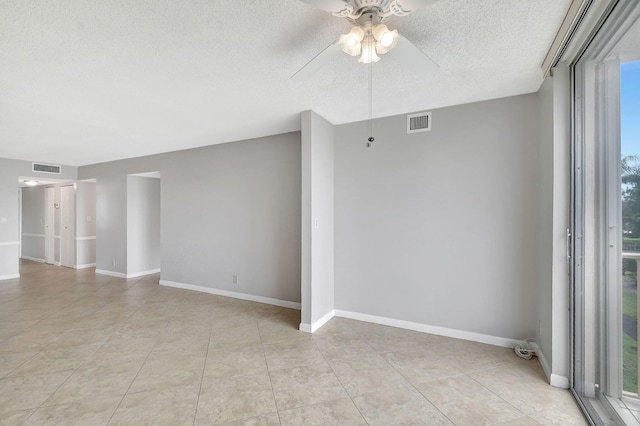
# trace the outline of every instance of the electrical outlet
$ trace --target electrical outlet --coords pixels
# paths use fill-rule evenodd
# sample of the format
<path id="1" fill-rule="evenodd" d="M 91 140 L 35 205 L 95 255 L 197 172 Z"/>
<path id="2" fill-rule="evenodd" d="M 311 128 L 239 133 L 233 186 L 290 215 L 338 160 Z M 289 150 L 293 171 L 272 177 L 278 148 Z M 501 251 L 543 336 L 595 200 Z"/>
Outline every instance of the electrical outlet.
<path id="1" fill-rule="evenodd" d="M 238 277 L 237 275 L 233 275 L 233 284 L 238 284 Z"/>
<path id="2" fill-rule="evenodd" d="M 116 266 L 116 262 L 114 258 L 112 261 L 112 266 L 116 267 L 114 266 Z"/>

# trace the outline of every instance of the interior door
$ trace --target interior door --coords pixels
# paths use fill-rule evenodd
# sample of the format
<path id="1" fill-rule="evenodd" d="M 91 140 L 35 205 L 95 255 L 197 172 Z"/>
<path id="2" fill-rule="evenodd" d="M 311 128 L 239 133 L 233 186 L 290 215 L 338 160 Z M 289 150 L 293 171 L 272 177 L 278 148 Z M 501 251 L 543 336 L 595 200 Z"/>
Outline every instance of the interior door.
<path id="1" fill-rule="evenodd" d="M 55 260 L 55 228 L 54 224 L 55 216 L 55 187 L 47 187 L 45 190 L 45 262 L 49 264 L 54 264 Z"/>
<path id="2" fill-rule="evenodd" d="M 75 189 L 73 185 L 61 186 L 60 199 L 60 229 L 61 235 L 60 246 L 60 265 L 73 268 L 75 264 Z"/>

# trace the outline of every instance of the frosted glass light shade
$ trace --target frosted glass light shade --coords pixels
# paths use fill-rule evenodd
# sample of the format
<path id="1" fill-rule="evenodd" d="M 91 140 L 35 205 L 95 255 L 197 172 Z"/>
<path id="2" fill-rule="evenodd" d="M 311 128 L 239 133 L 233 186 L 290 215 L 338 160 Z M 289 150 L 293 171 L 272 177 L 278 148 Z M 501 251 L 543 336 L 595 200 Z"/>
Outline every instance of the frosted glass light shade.
<path id="1" fill-rule="evenodd" d="M 373 62 L 378 62 L 380 59 L 376 52 L 376 48 L 375 44 L 373 40 L 367 40 L 362 43 L 362 54 L 358 61 L 358 62 L 367 64 Z"/>
<path id="2" fill-rule="evenodd" d="M 376 41 L 376 49 L 377 53 L 381 54 L 385 54 L 397 45 L 399 39 L 399 35 L 397 30 L 390 31 L 385 24 L 377 24 L 373 30 L 373 35 Z"/>
<path id="3" fill-rule="evenodd" d="M 343 51 L 348 54 L 352 56 L 356 56 L 360 54 L 362 49 L 361 42 L 364 37 L 364 30 L 358 26 L 354 26 L 348 34 L 342 34 L 339 39 L 339 42 Z"/>

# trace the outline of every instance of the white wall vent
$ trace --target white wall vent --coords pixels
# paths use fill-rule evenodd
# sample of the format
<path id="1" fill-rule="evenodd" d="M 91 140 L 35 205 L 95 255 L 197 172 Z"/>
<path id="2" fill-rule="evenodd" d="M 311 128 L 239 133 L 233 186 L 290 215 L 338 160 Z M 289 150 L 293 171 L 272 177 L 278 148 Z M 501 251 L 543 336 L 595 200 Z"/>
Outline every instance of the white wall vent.
<path id="1" fill-rule="evenodd" d="M 57 174 L 61 174 L 61 166 L 57 165 L 44 164 L 36 163 L 32 163 L 32 171 L 36 172 L 45 173 Z"/>
<path id="2" fill-rule="evenodd" d="M 407 116 L 407 134 L 429 131 L 431 130 L 431 112 L 420 112 L 422 113 L 411 114 Z"/>

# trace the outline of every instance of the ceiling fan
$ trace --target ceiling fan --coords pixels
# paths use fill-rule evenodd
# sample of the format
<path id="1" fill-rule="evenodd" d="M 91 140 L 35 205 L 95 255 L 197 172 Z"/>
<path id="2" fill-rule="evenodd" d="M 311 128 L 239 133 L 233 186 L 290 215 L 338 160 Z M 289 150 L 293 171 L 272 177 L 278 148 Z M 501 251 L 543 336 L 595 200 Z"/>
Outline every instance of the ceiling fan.
<path id="1" fill-rule="evenodd" d="M 439 70 L 439 66 L 428 56 L 395 30 L 391 30 L 383 23 L 393 16 L 404 16 L 439 0 L 300 0 L 306 3 L 330 13 L 334 16 L 347 19 L 354 25 L 348 34 L 342 34 L 337 41 L 330 45 L 307 63 L 290 78 L 296 81 L 302 81 L 307 79 L 333 58 L 344 52 L 352 56 L 360 56 L 358 61 L 364 63 L 376 62 L 380 60 L 380 56 L 394 49 L 394 56 L 406 67 L 428 77 L 434 74 Z"/>

